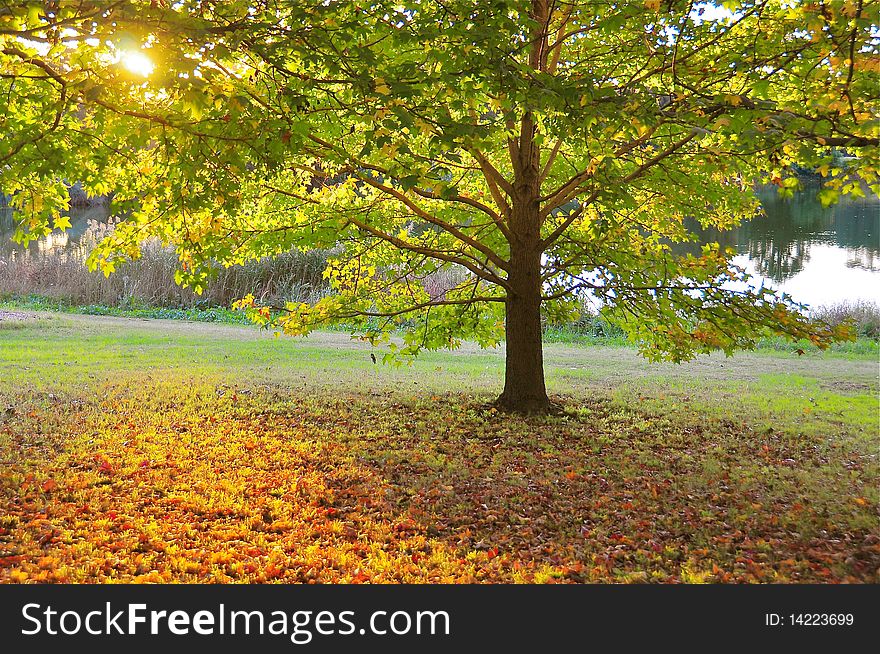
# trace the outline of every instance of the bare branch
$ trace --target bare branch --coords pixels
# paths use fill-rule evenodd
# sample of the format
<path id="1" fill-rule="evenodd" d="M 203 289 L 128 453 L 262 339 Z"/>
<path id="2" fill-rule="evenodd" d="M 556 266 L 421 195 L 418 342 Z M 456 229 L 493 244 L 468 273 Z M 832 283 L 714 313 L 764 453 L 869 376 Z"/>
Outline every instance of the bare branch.
<path id="1" fill-rule="evenodd" d="M 357 174 L 358 178 L 374 188 L 397 199 L 418 216 L 426 221 L 439 227 L 463 243 L 482 253 L 490 261 L 503 270 L 508 270 L 508 262 L 501 258 L 488 246 L 470 237 L 454 226 L 426 211 L 404 193 L 394 188 L 381 183 L 366 175 Z"/>

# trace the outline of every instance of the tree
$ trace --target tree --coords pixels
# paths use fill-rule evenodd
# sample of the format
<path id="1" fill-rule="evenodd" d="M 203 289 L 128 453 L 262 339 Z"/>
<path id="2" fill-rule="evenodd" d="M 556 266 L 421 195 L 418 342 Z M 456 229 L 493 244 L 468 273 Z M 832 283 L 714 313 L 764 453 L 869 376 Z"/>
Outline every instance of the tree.
<path id="1" fill-rule="evenodd" d="M 681 222 L 690 215 L 706 226 L 729 228 L 758 211 L 753 184 L 769 181 L 790 195 L 799 185 L 790 165 L 810 166 L 825 177 L 822 202 L 878 188 L 876 3 L 847 0 L 816 2 L 766 0 L 714 4 L 671 1 L 596 3 L 541 0 L 372 2 L 220 1 L 5 3 L 0 10 L 0 89 L 8 101 L 0 113 L 0 187 L 12 193 L 23 218 L 23 239 L 64 225 L 64 180 L 81 180 L 90 192 L 115 192 L 114 205 L 128 217 L 92 257 L 109 274 L 120 259 L 138 256 L 138 241 L 152 235 L 176 245 L 181 265 L 179 281 L 199 288 L 210 269 L 294 247 L 336 247 L 325 274 L 336 292 L 313 305 L 262 306 L 251 297 L 242 300 L 257 321 L 297 334 L 340 320 L 374 343 L 385 342 L 393 355 L 412 355 L 421 348 L 453 347 L 465 336 L 487 346 L 506 340 L 506 378 L 499 406 L 524 412 L 548 408 L 542 361 L 542 319 L 568 316 L 588 295 L 654 359 L 682 360 L 701 352 L 748 347 L 768 331 L 825 345 L 845 333 L 806 319 L 792 298 L 747 285 L 748 277 L 719 246 L 705 246 L 700 256 L 674 256 L 670 244 L 694 239 Z M 854 158 L 843 167 L 833 155 L 842 148 Z M 388 334 L 402 328 L 404 345 L 396 346 Z"/>

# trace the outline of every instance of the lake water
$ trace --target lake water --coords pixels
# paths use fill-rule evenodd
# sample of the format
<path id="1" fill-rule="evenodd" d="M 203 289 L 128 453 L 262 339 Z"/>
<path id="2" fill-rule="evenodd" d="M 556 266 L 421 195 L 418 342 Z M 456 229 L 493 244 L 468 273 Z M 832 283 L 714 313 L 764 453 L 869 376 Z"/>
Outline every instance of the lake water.
<path id="1" fill-rule="evenodd" d="M 774 187 L 760 189 L 758 194 L 766 214 L 744 223 L 736 229 L 725 231 L 700 229 L 695 220 L 689 227 L 700 236 L 700 243 L 717 242 L 736 251 L 735 263 L 744 267 L 766 286 L 788 293 L 797 301 L 817 306 L 844 300 L 870 300 L 880 303 L 880 198 L 845 199 L 833 207 L 823 208 L 816 198 L 817 187 L 809 186 L 790 200 L 780 198 Z M 79 253 L 81 239 L 87 240 L 90 221 L 104 223 L 108 218 L 108 208 L 100 206 L 70 211 L 71 227 L 66 234 L 53 234 L 31 245 L 31 251 Z M 10 208 L 0 208 L 0 255 L 7 255 L 16 248 L 9 240 L 14 227 Z M 688 244 L 675 247 L 679 251 L 699 251 L 699 244 Z"/>
<path id="2" fill-rule="evenodd" d="M 791 295 L 796 301 L 818 306 L 844 301 L 868 300 L 880 303 L 880 198 L 873 196 L 855 199 L 844 199 L 835 206 L 824 208 L 816 197 L 819 186 L 809 186 L 789 200 L 781 198 L 774 187 L 760 189 L 758 193 L 765 214 L 743 223 L 734 230 L 702 230 L 695 221 L 688 227 L 700 237 L 700 243 L 717 242 L 738 252 L 733 261 L 755 276 L 755 282 Z"/>
<path id="3" fill-rule="evenodd" d="M 54 231 L 48 236 L 39 239 L 30 243 L 28 249 L 33 253 L 62 253 L 77 256 L 86 256 L 82 246 L 87 244 L 89 248 L 103 231 L 100 227 L 106 224 L 110 217 L 109 207 L 101 205 L 71 208 L 68 214 L 72 226 L 64 232 Z M 7 257 L 23 250 L 21 246 L 10 240 L 16 229 L 11 208 L 7 206 L 0 206 L 0 257 Z"/>

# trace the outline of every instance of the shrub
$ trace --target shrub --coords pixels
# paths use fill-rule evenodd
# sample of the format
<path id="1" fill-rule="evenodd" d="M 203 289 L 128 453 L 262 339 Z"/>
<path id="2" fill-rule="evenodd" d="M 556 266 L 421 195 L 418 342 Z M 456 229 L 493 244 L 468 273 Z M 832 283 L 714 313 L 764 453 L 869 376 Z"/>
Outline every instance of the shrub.
<path id="1" fill-rule="evenodd" d="M 201 308 L 216 306 L 229 306 L 233 301 L 250 293 L 267 302 L 301 301 L 313 302 L 328 292 L 328 286 L 322 275 L 330 252 L 322 250 L 302 251 L 294 250 L 229 268 L 218 267 L 205 292 L 200 296 L 175 284 L 174 277 L 178 262 L 174 249 L 154 239 L 145 241 L 141 246 L 141 258 L 118 266 L 116 273 L 107 278 L 100 272 L 89 272 L 83 261 L 97 242 L 113 229 L 113 223 L 90 222 L 88 229 L 77 244 L 57 243 L 43 239 L 35 249 L 13 251 L 0 259 L 0 294 L 20 296 L 39 295 L 78 305 L 103 305 L 129 309 L 139 309 L 148 307 Z"/>
<path id="2" fill-rule="evenodd" d="M 838 325 L 848 322 L 854 325 L 857 330 L 858 335 L 874 339 L 880 339 L 880 306 L 875 302 L 864 300 L 842 301 L 818 307 L 811 311 L 811 317 L 827 322 L 832 325 Z"/>

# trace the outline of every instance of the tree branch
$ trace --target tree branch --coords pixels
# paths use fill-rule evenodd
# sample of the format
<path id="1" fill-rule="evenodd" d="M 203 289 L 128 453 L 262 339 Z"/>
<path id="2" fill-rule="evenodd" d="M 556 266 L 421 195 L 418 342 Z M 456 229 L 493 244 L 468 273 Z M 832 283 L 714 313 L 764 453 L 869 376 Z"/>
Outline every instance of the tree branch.
<path id="1" fill-rule="evenodd" d="M 508 270 L 508 262 L 502 259 L 489 247 L 470 237 L 454 226 L 426 211 L 420 207 L 402 192 L 379 182 L 368 176 L 355 173 L 357 177 L 374 188 L 397 199 L 418 216 L 430 223 L 439 227 L 463 243 L 482 253 L 490 261 L 503 270 Z"/>
<path id="2" fill-rule="evenodd" d="M 436 250 L 409 243 L 399 238 L 377 229 L 356 218 L 348 217 L 349 222 L 364 231 L 401 249 L 424 255 L 436 259 L 463 266 L 479 277 L 509 290 L 509 286 L 505 280 L 491 271 L 485 269 L 471 261 Z"/>

